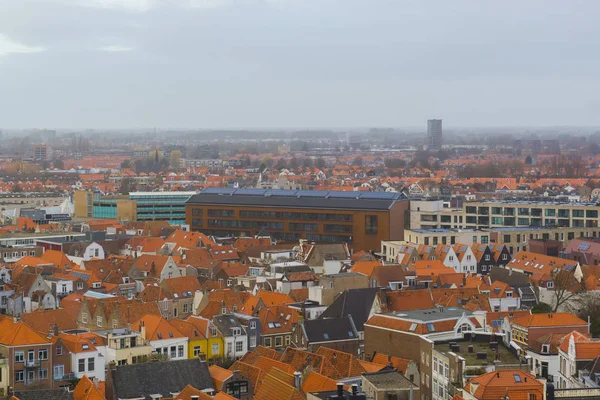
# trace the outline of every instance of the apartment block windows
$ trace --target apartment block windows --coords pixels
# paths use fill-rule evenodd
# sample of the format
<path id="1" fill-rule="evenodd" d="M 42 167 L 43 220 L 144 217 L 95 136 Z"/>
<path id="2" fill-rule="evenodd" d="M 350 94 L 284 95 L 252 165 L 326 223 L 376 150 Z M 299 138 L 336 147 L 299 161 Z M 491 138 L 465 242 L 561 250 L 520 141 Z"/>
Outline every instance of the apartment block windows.
<path id="1" fill-rule="evenodd" d="M 368 234 L 377 234 L 378 230 L 378 217 L 375 215 L 366 215 L 365 218 L 365 233 Z"/>

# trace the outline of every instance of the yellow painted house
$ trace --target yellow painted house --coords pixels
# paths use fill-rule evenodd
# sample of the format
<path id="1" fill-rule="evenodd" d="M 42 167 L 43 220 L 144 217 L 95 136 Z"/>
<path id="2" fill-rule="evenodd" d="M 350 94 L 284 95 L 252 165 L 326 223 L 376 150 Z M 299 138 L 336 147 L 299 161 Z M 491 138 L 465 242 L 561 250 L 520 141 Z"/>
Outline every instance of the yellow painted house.
<path id="1" fill-rule="evenodd" d="M 224 355 L 224 339 L 222 335 L 214 326 L 210 320 L 196 316 L 191 316 L 184 320 L 180 320 L 174 319 L 170 321 L 178 330 L 188 337 L 188 359 L 200 358 L 204 360 L 211 360 L 222 359 Z"/>

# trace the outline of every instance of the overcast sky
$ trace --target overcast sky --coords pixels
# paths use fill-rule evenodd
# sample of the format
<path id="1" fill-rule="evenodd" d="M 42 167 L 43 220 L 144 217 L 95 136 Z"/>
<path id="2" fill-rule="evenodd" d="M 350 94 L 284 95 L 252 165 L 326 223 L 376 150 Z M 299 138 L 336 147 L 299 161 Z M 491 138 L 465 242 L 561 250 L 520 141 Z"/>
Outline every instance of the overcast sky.
<path id="1" fill-rule="evenodd" d="M 187 127 L 192 128 L 241 127 L 318 127 L 425 126 L 427 118 L 442 118 L 448 126 L 545 125 L 600 125 L 600 0 L 505 0 L 499 1 L 457 0 L 0 0 L 0 127 L 75 128 Z"/>

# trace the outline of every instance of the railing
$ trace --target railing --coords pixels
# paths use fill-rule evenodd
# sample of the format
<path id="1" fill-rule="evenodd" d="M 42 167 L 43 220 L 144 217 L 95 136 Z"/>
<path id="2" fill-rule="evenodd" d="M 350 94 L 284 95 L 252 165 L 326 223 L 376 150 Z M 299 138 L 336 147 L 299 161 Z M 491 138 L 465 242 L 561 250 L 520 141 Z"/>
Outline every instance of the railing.
<path id="1" fill-rule="evenodd" d="M 25 367 L 39 367 L 40 365 L 40 360 L 24 360 L 24 363 Z"/>
<path id="2" fill-rule="evenodd" d="M 76 378 L 76 374 L 73 372 L 69 373 L 67 373 L 60 375 L 54 375 L 53 380 L 56 381 L 66 381 L 71 380 Z"/>

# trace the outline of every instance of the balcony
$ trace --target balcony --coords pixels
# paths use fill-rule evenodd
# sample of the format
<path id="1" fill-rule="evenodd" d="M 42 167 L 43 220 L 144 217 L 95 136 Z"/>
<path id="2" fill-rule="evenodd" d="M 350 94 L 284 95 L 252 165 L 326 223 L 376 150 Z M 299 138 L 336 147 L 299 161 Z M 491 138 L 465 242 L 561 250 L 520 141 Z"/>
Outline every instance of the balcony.
<path id="1" fill-rule="evenodd" d="M 67 381 L 72 380 L 76 378 L 76 374 L 73 372 L 69 373 L 67 373 L 60 375 L 55 375 L 53 378 L 54 381 Z"/>
<path id="2" fill-rule="evenodd" d="M 40 365 L 40 361 L 39 359 L 37 360 L 24 360 L 24 364 L 26 368 L 32 368 L 39 367 Z"/>

